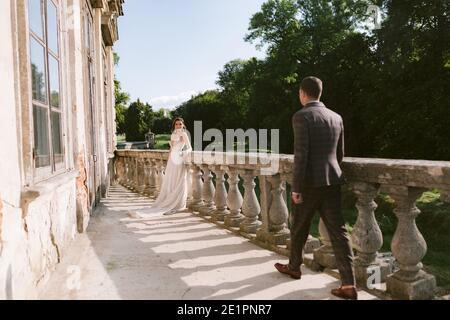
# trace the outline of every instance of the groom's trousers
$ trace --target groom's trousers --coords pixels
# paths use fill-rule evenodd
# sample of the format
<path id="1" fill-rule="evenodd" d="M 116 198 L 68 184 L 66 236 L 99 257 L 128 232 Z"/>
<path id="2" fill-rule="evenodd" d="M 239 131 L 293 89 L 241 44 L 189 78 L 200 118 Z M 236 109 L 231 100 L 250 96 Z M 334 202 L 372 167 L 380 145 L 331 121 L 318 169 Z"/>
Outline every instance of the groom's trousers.
<path id="1" fill-rule="evenodd" d="M 353 264 L 353 254 L 348 233 L 345 224 L 341 209 L 341 185 L 316 188 L 308 188 L 302 193 L 303 199 L 303 203 L 298 205 L 294 205 L 290 227 L 291 233 L 291 247 L 289 268 L 298 272 L 303 261 L 303 250 L 309 235 L 311 223 L 314 214 L 318 211 L 328 231 L 336 259 L 337 266 L 341 275 L 342 286 L 355 285 L 355 278 Z"/>

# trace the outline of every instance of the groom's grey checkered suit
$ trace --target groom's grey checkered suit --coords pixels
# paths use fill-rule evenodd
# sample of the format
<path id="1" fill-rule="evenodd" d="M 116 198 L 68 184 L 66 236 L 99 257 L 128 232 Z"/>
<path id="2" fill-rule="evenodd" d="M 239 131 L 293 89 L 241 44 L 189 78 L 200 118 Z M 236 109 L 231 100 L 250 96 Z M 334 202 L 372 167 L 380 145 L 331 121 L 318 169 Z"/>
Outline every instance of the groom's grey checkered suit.
<path id="1" fill-rule="evenodd" d="M 353 266 L 353 254 L 341 210 L 341 185 L 345 182 L 340 165 L 344 156 L 344 128 L 341 116 L 327 108 L 320 102 L 313 102 L 308 104 L 293 116 L 294 140 L 294 168 L 292 192 L 301 193 L 303 197 L 303 203 L 299 205 L 294 205 L 291 233 L 291 257 L 289 266 L 291 270 L 299 270 L 302 263 L 302 251 L 308 237 L 311 221 L 315 212 L 318 211 L 327 228 L 332 242 L 338 268 L 340 272 L 343 285 L 355 285 Z"/>
<path id="2" fill-rule="evenodd" d="M 312 102 L 300 111 L 295 114 L 293 118 L 294 138 L 294 150 L 295 160 L 292 192 L 301 193 L 307 188 L 312 188 L 337 185 L 344 183 L 342 171 L 339 165 L 342 162 L 344 154 L 344 133 L 343 122 L 341 116 L 327 108 L 322 102 Z"/>

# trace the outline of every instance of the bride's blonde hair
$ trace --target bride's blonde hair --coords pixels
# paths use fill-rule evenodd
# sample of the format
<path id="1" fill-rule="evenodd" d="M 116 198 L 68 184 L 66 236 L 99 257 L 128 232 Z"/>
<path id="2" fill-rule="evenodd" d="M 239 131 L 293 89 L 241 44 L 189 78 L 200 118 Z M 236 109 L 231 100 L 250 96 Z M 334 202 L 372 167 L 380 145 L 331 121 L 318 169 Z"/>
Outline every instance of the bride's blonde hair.
<path id="1" fill-rule="evenodd" d="M 179 120 L 182 123 L 183 127 L 183 129 L 186 129 L 185 123 L 183 118 L 179 117 L 178 117 L 176 118 L 175 118 L 172 124 L 172 131 L 171 129 L 172 133 L 176 130 L 175 129 L 176 124 Z"/>

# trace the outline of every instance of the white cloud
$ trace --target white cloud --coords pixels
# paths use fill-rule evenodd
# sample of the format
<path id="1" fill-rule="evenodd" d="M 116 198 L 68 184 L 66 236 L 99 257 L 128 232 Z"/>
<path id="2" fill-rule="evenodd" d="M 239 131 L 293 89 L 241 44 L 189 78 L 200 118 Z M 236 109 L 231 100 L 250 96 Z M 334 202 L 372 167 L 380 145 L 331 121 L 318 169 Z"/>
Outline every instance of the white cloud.
<path id="1" fill-rule="evenodd" d="M 156 110 L 162 108 L 172 109 L 191 99 L 191 97 L 196 95 L 200 93 L 199 91 L 191 90 L 192 91 L 183 92 L 177 95 L 171 96 L 163 96 L 154 98 L 149 101 L 150 105 L 152 105 Z"/>

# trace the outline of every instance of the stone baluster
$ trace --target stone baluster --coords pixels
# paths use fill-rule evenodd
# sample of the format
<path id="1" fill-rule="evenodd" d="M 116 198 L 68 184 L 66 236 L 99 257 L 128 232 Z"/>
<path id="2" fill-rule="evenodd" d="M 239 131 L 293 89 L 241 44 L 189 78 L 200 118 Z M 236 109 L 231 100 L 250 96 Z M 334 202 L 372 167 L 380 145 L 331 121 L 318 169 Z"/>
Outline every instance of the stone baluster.
<path id="1" fill-rule="evenodd" d="M 151 194 L 150 189 L 150 185 L 151 167 L 152 166 L 151 159 L 147 158 L 145 158 L 144 160 L 143 158 L 144 172 L 144 188 L 143 193 L 148 196 L 152 195 Z"/>
<path id="2" fill-rule="evenodd" d="M 133 158 L 129 157 L 128 160 L 128 173 L 127 188 L 131 189 L 132 187 L 134 173 L 133 168 Z"/>
<path id="3" fill-rule="evenodd" d="M 242 209 L 243 214 L 245 218 L 240 225 L 240 231 L 251 234 L 255 234 L 262 224 L 259 220 L 261 209 L 258 199 L 255 192 L 255 188 L 256 184 L 255 182 L 256 172 L 253 170 L 244 170 L 242 176 L 244 180 L 244 186 L 245 190 Z"/>
<path id="4" fill-rule="evenodd" d="M 130 187 L 131 181 L 131 159 L 128 157 L 125 158 L 126 164 L 126 180 L 125 185 L 128 189 Z"/>
<path id="5" fill-rule="evenodd" d="M 258 230 L 257 235 L 258 240 L 274 245 L 285 245 L 290 235 L 287 225 L 288 215 L 288 209 L 283 194 L 284 184 L 281 178 L 278 174 L 274 176 L 259 176 L 261 195 L 260 193 L 261 203 L 262 228 Z"/>
<path id="6" fill-rule="evenodd" d="M 136 185 L 136 189 L 139 193 L 143 193 L 145 191 L 146 183 L 145 164 L 145 159 L 139 158 L 136 159 L 137 170 Z"/>
<path id="7" fill-rule="evenodd" d="M 132 160 L 132 173 L 133 173 L 132 177 L 131 186 L 133 191 L 137 191 L 138 183 L 137 184 L 139 174 L 138 171 L 138 159 L 135 157 L 133 157 Z"/>
<path id="8" fill-rule="evenodd" d="M 226 179 L 225 178 L 225 171 L 223 167 L 219 165 L 214 167 L 214 171 L 216 175 L 216 190 L 214 199 L 216 210 L 212 214 L 212 220 L 215 221 L 221 221 L 221 222 L 225 221 L 225 217 L 230 213 L 227 207 L 227 192 L 225 184 Z"/>
<path id="9" fill-rule="evenodd" d="M 156 160 L 152 159 L 150 159 L 148 160 L 149 164 L 149 168 L 148 166 L 149 171 L 148 186 L 148 193 L 150 197 L 155 197 L 155 195 L 157 187 L 157 180 L 156 182 L 157 176 L 157 164 Z"/>
<path id="10" fill-rule="evenodd" d="M 133 162 L 133 158 L 129 157 L 128 162 L 129 175 L 128 176 L 127 186 L 130 190 L 132 188 L 134 172 Z"/>
<path id="11" fill-rule="evenodd" d="M 161 160 L 156 160 L 155 163 L 155 174 L 156 174 L 155 178 L 156 186 L 154 194 L 155 197 L 158 197 L 160 193 L 161 189 L 162 181 L 164 176 L 163 173 L 163 161 Z"/>
<path id="12" fill-rule="evenodd" d="M 360 286 L 367 287 L 371 289 L 373 284 L 368 284 L 368 279 L 371 278 L 371 270 L 377 268 L 381 271 L 380 263 L 376 261 L 377 255 L 383 244 L 383 239 L 381 231 L 375 217 L 375 212 L 377 205 L 374 200 L 379 191 L 379 186 L 362 182 L 351 183 L 350 187 L 358 199 L 356 205 L 358 212 L 358 217 L 352 233 L 352 241 L 353 247 L 357 252 L 357 256 L 355 259 L 355 273 L 357 282 Z M 385 274 L 383 278 L 385 279 L 387 275 Z"/>
<path id="13" fill-rule="evenodd" d="M 420 214 L 420 210 L 415 205 L 416 200 L 421 196 L 425 189 L 403 186 L 386 186 L 387 193 L 395 200 L 396 208 L 394 211 L 398 219 L 398 224 L 392 242 L 392 252 L 397 261 L 399 266 L 399 270 L 387 278 L 387 291 L 391 294 L 394 299 L 424 300 L 433 298 L 436 285 L 435 277 L 422 270 L 423 268 L 422 260 L 426 253 L 427 249 L 427 245 L 425 240 L 416 225 L 416 217 Z"/>
<path id="14" fill-rule="evenodd" d="M 123 182 L 122 180 L 122 185 L 126 187 L 129 185 L 130 173 L 129 159 L 128 157 L 124 157 L 124 164 L 125 176 Z"/>
<path id="15" fill-rule="evenodd" d="M 186 170 L 186 174 L 187 190 L 187 196 L 186 207 L 188 208 L 190 207 L 193 200 L 193 196 L 192 179 L 192 172 L 191 165 L 187 164 L 185 166 Z"/>
<path id="16" fill-rule="evenodd" d="M 204 203 L 202 197 L 202 193 L 203 185 L 202 176 L 203 174 L 198 165 L 193 164 L 191 165 L 192 171 L 192 200 L 189 207 L 192 211 L 198 212 L 201 207 L 203 207 Z"/>
<path id="17" fill-rule="evenodd" d="M 336 261 L 332 245 L 328 231 L 322 219 L 320 219 L 319 226 L 319 231 L 321 238 L 322 246 L 314 251 L 314 262 L 324 268 L 335 269 L 337 268 Z"/>
<path id="18" fill-rule="evenodd" d="M 114 183 L 115 185 L 119 184 L 120 185 L 124 183 L 125 177 L 125 164 L 124 160 L 126 160 L 122 157 L 116 157 L 115 160 L 115 179 Z"/>
<path id="19" fill-rule="evenodd" d="M 203 216 L 210 216 L 216 209 L 214 202 L 215 188 L 213 182 L 213 176 L 209 166 L 207 165 L 202 165 L 201 167 L 203 171 L 203 181 L 204 179 L 202 197 L 204 204 L 199 210 L 200 214 Z"/>
<path id="20" fill-rule="evenodd" d="M 240 178 L 237 169 L 233 168 L 227 168 L 227 172 L 229 177 L 228 181 L 229 185 L 229 190 L 227 198 L 227 205 L 230 211 L 229 215 L 225 217 L 225 225 L 228 227 L 239 227 L 244 217 L 241 213 L 241 209 L 243 202 L 243 198 L 241 193 L 239 189 L 239 184 Z"/>
<path id="21" fill-rule="evenodd" d="M 159 164 L 159 168 L 161 176 L 161 185 L 162 183 L 166 173 L 165 170 L 167 166 L 167 161 L 165 160 L 161 160 L 157 163 Z"/>

